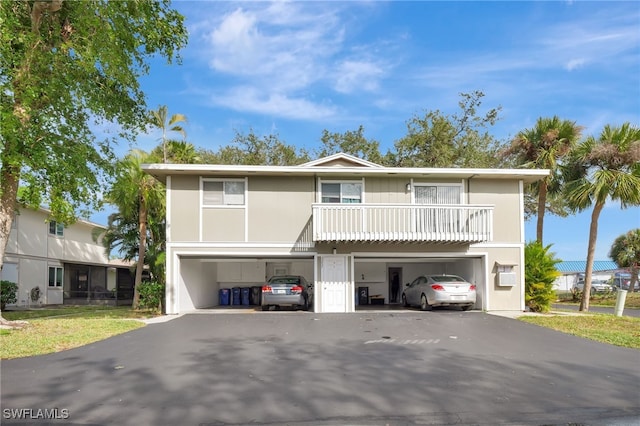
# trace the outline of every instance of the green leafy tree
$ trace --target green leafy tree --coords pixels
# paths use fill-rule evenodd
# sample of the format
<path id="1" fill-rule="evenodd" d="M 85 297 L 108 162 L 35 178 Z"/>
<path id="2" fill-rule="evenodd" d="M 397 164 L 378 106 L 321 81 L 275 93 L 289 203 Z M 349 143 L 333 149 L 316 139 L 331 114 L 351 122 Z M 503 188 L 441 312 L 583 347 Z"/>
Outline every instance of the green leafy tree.
<path id="1" fill-rule="evenodd" d="M 335 154 L 341 152 L 352 155 L 365 160 L 380 164 L 383 162 L 383 157 L 380 152 L 379 142 L 375 140 L 368 140 L 364 135 L 364 127 L 360 126 L 357 131 L 347 131 L 343 133 L 330 133 L 327 129 L 323 130 L 321 138 L 322 148 L 318 150 L 317 157 L 319 158 Z"/>
<path id="2" fill-rule="evenodd" d="M 110 173 L 113 160 L 113 145 L 117 139 L 133 140 L 135 135 L 145 124 L 146 109 L 145 98 L 138 81 L 141 76 L 148 73 L 150 59 L 160 54 L 170 62 L 176 59 L 177 50 L 186 44 L 187 32 L 181 15 L 171 8 L 167 0 L 113 1 L 102 0 L 86 1 L 0 1 L 0 115 L 2 124 L 0 128 L 0 269 L 3 260 L 20 189 L 20 200 L 27 207 L 37 208 L 45 204 L 57 221 L 68 224 L 75 220 L 77 207 L 85 204 L 88 210 L 99 209 L 101 202 L 95 195 L 101 192 Z M 98 139 L 91 130 L 102 125 L 114 123 L 120 131 L 112 138 Z"/>
<path id="3" fill-rule="evenodd" d="M 115 182 L 105 197 L 109 202 L 117 207 L 118 213 L 110 217 L 106 235 L 103 239 L 108 250 L 118 243 L 124 251 L 125 259 L 130 260 L 136 260 L 136 268 L 134 282 L 134 291 L 133 308 L 137 308 L 139 304 L 139 286 L 142 281 L 142 274 L 147 258 L 147 248 L 149 241 L 164 245 L 164 232 L 160 230 L 164 228 L 165 206 L 165 194 L 163 185 L 153 177 L 142 170 L 141 165 L 154 159 L 143 151 L 133 150 L 117 163 Z M 137 250 L 134 250 L 134 242 L 137 236 Z"/>
<path id="4" fill-rule="evenodd" d="M 616 238 L 609 252 L 609 257 L 621 268 L 629 268 L 631 272 L 631 280 L 629 290 L 632 293 L 638 280 L 638 274 L 640 267 L 640 228 L 631 230 L 624 234 Z"/>
<path id="5" fill-rule="evenodd" d="M 640 205 L 640 133 L 640 128 L 627 123 L 620 126 L 605 126 L 597 138 L 590 136 L 578 145 L 571 153 L 565 166 L 563 166 L 566 184 L 564 188 L 569 207 L 576 211 L 583 211 L 592 206 L 585 276 L 585 283 L 580 306 L 580 311 L 588 311 L 594 255 L 597 241 L 598 221 L 607 200 L 619 201 L 623 208 Z"/>
<path id="6" fill-rule="evenodd" d="M 551 246 L 544 246 L 537 241 L 533 241 L 526 244 L 525 249 L 525 302 L 531 311 L 536 312 L 549 312 L 552 303 L 556 298 L 556 294 L 553 287 L 556 279 L 560 274 L 555 265 L 561 261 L 555 258 L 555 255 L 549 251 Z"/>
<path id="7" fill-rule="evenodd" d="M 401 167 L 496 167 L 499 163 L 498 152 L 500 148 L 500 144 L 486 129 L 497 121 L 501 107 L 493 108 L 483 115 L 479 115 L 478 110 L 482 104 L 483 93 L 479 91 L 468 93 L 460 93 L 461 99 L 459 103 L 460 114 L 446 115 L 438 110 L 427 112 L 423 117 L 415 116 L 407 122 L 407 135 L 395 143 L 395 153 L 389 152 L 386 157 L 385 164 Z"/>
<path id="8" fill-rule="evenodd" d="M 168 110 L 166 105 L 161 105 L 155 110 L 150 111 L 149 116 L 149 123 L 161 131 L 161 138 L 163 157 L 162 155 L 163 163 L 167 163 L 168 160 L 167 155 L 167 131 L 176 132 L 181 134 L 186 139 L 186 132 L 182 126 L 178 123 L 186 123 L 187 119 L 185 115 L 181 114 L 174 114 L 170 117 L 168 117 Z"/>
<path id="9" fill-rule="evenodd" d="M 581 134 L 582 128 L 574 122 L 554 116 L 550 118 L 538 118 L 534 127 L 519 132 L 507 149 L 503 151 L 503 157 L 512 157 L 516 164 L 524 167 L 533 168 L 550 169 L 550 175 L 532 185 L 528 194 L 533 195 L 528 200 L 535 199 L 537 203 L 525 203 L 528 211 L 535 211 L 537 218 L 536 239 L 542 244 L 543 240 L 544 218 L 547 206 L 551 207 L 549 211 L 562 216 L 567 215 L 562 196 L 556 196 L 560 193 L 561 183 L 559 164 L 575 145 Z"/>
<path id="10" fill-rule="evenodd" d="M 310 160 L 306 151 L 303 149 L 298 150 L 295 146 L 289 145 L 279 139 L 277 135 L 258 136 L 251 130 L 247 135 L 243 134 L 237 131 L 233 140 L 230 145 L 221 148 L 216 152 L 200 156 L 207 159 L 206 163 L 223 164 L 285 166 L 301 164 Z"/>

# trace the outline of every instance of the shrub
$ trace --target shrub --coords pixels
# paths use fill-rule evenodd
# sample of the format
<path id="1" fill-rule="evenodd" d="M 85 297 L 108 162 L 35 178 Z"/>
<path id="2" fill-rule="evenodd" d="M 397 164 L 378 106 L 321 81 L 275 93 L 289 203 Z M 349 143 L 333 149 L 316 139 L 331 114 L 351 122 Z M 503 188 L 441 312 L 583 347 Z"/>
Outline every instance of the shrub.
<path id="1" fill-rule="evenodd" d="M 550 246 L 543 246 L 537 241 L 527 243 L 525 247 L 525 302 L 531 311 L 536 312 L 549 312 L 551 304 L 556 298 L 556 293 L 553 288 L 554 281 L 560 275 L 555 266 L 560 261 L 554 257 L 554 254 L 549 252 Z"/>
<path id="2" fill-rule="evenodd" d="M 151 281 L 149 282 L 144 282 L 140 283 L 138 288 L 140 297 L 139 304 L 139 309 L 144 309 L 155 310 L 162 313 L 162 309 L 165 292 L 165 286 L 157 282 Z"/>
<path id="3" fill-rule="evenodd" d="M 0 283 L 0 310 L 5 310 L 6 304 L 12 304 L 17 302 L 17 297 L 18 285 L 15 283 L 10 281 L 2 280 Z"/>

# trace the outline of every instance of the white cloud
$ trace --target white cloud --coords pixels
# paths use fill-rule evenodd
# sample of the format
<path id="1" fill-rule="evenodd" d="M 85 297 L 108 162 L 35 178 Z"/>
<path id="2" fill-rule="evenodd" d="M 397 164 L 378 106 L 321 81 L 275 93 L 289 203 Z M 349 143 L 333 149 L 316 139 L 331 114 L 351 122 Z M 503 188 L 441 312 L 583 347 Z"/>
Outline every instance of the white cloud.
<path id="1" fill-rule="evenodd" d="M 578 59 L 573 59 L 569 60 L 565 66 L 565 69 L 569 71 L 579 68 L 585 65 L 586 61 L 585 59 L 580 58 Z"/>
<path id="2" fill-rule="evenodd" d="M 347 60 L 337 66 L 335 73 L 335 90 L 342 93 L 351 93 L 358 90 L 373 91 L 377 90 L 379 86 L 379 79 L 385 73 L 378 64 L 371 62 Z"/>
<path id="3" fill-rule="evenodd" d="M 211 97 L 212 102 L 217 105 L 240 111 L 279 116 L 293 119 L 316 120 L 324 120 L 337 114 L 337 108 L 331 105 L 324 105 L 321 103 L 315 103 L 300 97 L 291 97 L 283 93 L 274 93 L 266 92 L 262 93 L 253 87 L 249 86 L 237 86 L 225 93 L 217 94 Z"/>

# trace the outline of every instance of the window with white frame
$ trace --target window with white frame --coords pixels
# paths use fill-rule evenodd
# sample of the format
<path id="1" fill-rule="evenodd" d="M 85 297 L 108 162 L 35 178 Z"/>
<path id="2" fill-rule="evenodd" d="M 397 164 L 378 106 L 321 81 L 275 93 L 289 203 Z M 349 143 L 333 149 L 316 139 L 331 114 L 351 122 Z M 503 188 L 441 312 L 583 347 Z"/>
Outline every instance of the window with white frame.
<path id="1" fill-rule="evenodd" d="M 49 269 L 49 273 L 48 286 L 51 287 L 62 287 L 63 281 L 63 268 L 61 267 L 56 267 L 50 266 Z"/>
<path id="2" fill-rule="evenodd" d="M 49 222 L 49 234 L 52 235 L 59 236 L 63 236 L 64 234 L 64 225 L 53 220 Z"/>
<path id="3" fill-rule="evenodd" d="M 202 198 L 203 206 L 238 206 L 245 205 L 245 180 L 203 180 L 202 185 Z"/>
<path id="4" fill-rule="evenodd" d="M 362 203 L 362 182 L 323 182 L 321 185 L 321 203 Z"/>
<path id="5" fill-rule="evenodd" d="M 416 204 L 424 204 L 445 205 L 460 204 L 462 190 L 461 185 L 423 185 L 417 184 L 414 189 L 415 193 L 415 200 Z"/>

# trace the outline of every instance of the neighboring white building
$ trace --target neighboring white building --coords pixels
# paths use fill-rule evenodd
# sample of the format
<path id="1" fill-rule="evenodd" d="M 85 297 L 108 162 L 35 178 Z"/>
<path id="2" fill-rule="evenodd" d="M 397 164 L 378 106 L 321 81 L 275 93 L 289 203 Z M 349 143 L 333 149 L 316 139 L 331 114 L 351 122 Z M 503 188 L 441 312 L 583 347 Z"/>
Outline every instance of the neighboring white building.
<path id="1" fill-rule="evenodd" d="M 79 221 L 67 227 L 50 219 L 50 212 L 44 209 L 36 210 L 21 208 L 14 219 L 5 253 L 3 269 L 0 273 L 0 279 L 18 283 L 17 306 L 52 305 L 67 303 L 76 304 L 101 303 L 113 304 L 130 302 L 132 297 L 133 279 L 128 266 L 119 261 L 110 261 L 103 246 L 93 240 L 92 233 L 95 228 L 104 229 L 104 226 L 85 221 Z"/>
<path id="2" fill-rule="evenodd" d="M 584 277 L 586 269 L 586 261 L 564 261 L 557 264 L 556 269 L 562 274 L 556 280 L 554 284 L 554 289 L 561 291 L 570 291 L 575 285 L 580 277 Z M 595 261 L 592 270 L 592 279 L 598 279 L 609 280 L 613 278 L 614 273 L 620 270 L 614 261 Z"/>

